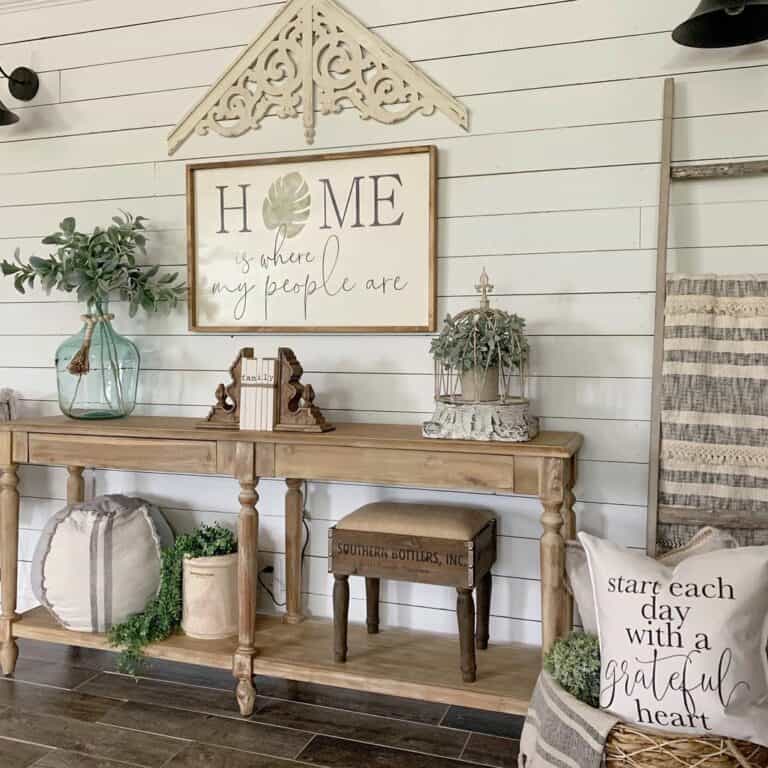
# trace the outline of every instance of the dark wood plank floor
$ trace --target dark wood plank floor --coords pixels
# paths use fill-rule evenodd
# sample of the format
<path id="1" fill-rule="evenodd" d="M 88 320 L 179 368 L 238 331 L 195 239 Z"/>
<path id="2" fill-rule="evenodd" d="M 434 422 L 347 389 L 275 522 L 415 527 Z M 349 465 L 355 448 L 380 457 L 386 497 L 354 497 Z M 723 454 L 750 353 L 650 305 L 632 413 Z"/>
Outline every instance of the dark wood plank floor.
<path id="1" fill-rule="evenodd" d="M 240 718 L 234 703 L 232 678 L 226 672 L 151 660 L 138 680 L 116 673 L 114 654 L 25 641 L 14 678 L 0 678 L 0 767 L 7 768 L 289 768 L 300 766 L 335 768 L 478 768 L 515 768 L 523 718 L 430 703 L 257 677 L 258 700 L 252 718 Z"/>

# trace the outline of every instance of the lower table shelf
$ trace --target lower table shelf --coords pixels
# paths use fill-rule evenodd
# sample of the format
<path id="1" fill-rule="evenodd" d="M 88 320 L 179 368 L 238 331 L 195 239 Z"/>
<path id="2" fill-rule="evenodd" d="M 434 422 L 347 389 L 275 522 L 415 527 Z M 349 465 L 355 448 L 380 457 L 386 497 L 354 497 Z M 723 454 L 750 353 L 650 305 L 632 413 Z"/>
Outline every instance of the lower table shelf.
<path id="1" fill-rule="evenodd" d="M 326 620 L 309 620 L 299 625 L 287 625 L 278 617 L 258 616 L 255 643 L 261 654 L 253 660 L 255 674 L 515 714 L 525 714 L 541 665 L 541 648 L 521 645 L 493 645 L 478 654 L 478 681 L 471 685 L 461 681 L 458 639 L 449 636 L 385 627 L 379 635 L 368 636 L 364 626 L 351 624 L 349 628 L 349 661 L 344 665 L 334 663 L 332 654 L 333 640 L 333 623 Z M 237 640 L 199 641 L 179 634 L 146 649 L 147 656 L 191 664 L 230 669 Z M 44 608 L 37 608 L 24 614 L 12 627 L 15 637 L 114 651 L 104 635 L 69 631 L 59 626 Z"/>

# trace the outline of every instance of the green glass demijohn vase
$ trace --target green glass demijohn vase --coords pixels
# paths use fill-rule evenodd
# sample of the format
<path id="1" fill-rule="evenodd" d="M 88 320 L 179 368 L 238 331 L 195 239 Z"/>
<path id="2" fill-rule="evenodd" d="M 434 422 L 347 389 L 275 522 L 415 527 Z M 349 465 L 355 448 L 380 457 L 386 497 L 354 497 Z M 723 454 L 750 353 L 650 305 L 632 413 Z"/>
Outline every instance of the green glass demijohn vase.
<path id="1" fill-rule="evenodd" d="M 140 355 L 136 346 L 128 339 L 117 333 L 111 325 L 115 315 L 109 314 L 107 301 L 89 303 L 87 314 L 83 315 L 83 327 L 79 332 L 62 343 L 56 353 L 56 366 L 58 393 L 60 408 L 65 415 L 78 419 L 112 419 L 129 415 L 135 408 L 140 362 Z"/>

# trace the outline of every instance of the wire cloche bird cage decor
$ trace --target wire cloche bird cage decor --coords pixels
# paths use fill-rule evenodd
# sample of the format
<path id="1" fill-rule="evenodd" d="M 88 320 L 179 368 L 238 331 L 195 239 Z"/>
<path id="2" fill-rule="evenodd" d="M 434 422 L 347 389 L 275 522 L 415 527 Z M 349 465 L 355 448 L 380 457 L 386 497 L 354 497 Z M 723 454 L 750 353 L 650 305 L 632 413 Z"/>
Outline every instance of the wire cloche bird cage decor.
<path id="1" fill-rule="evenodd" d="M 480 306 L 459 312 L 455 317 L 447 316 L 442 333 L 433 340 L 431 348 L 435 366 L 435 400 L 457 404 L 499 401 L 503 403 L 525 397 L 527 381 L 528 344 L 524 334 L 525 320 L 516 315 L 491 307 L 488 295 L 494 288 L 484 268 L 476 288 L 481 295 Z M 519 394 L 513 395 L 515 383 Z"/>
<path id="2" fill-rule="evenodd" d="M 432 341 L 431 350 L 434 359 L 435 413 L 431 421 L 424 423 L 424 436 L 463 439 L 518 441 L 530 439 L 537 432 L 535 420 L 530 417 L 527 387 L 529 345 L 524 333 L 525 319 L 491 306 L 489 294 L 494 288 L 484 268 L 479 281 L 475 287 L 481 297 L 479 306 L 458 313 L 455 317 L 447 315 L 442 332 Z"/>

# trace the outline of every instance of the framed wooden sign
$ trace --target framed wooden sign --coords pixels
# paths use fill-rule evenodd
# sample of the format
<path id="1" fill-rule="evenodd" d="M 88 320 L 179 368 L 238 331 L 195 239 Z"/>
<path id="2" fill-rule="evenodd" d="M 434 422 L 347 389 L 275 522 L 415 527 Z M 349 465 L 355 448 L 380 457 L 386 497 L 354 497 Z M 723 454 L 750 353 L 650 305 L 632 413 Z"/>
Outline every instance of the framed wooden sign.
<path id="1" fill-rule="evenodd" d="M 432 332 L 436 328 L 437 148 L 426 146 L 386 150 L 190 165 L 187 169 L 188 264 L 190 289 L 189 324 L 193 332 Z"/>

